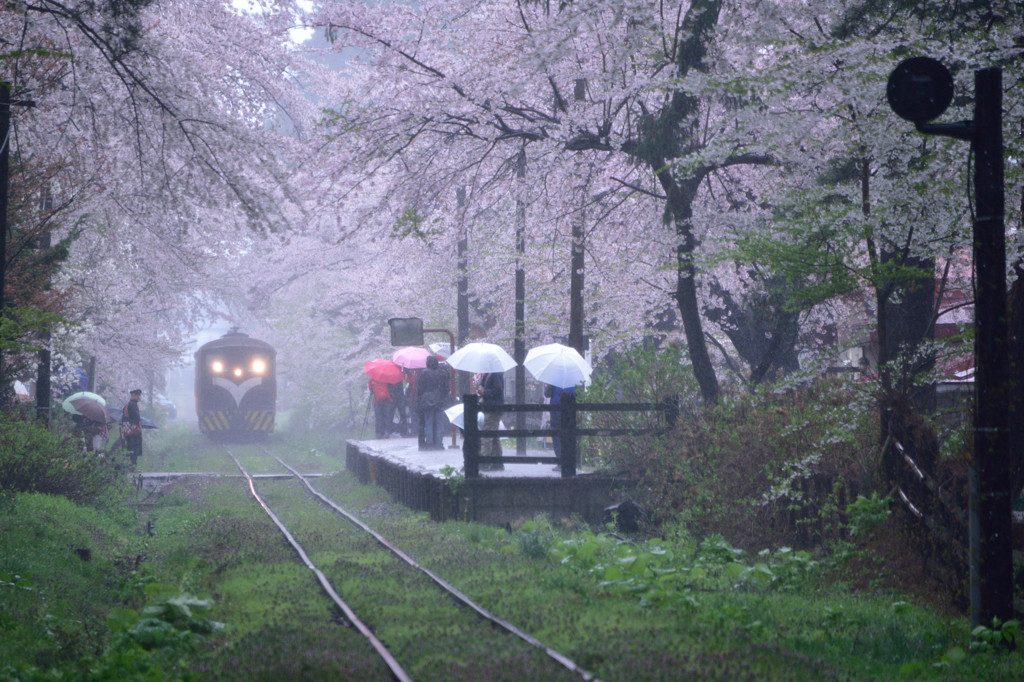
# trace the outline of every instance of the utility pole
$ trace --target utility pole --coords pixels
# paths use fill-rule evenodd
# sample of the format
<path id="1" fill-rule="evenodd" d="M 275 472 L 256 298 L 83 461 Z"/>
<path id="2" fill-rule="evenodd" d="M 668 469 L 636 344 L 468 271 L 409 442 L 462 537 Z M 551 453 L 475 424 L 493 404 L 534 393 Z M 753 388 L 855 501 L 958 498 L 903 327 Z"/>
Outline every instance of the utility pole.
<path id="1" fill-rule="evenodd" d="M 973 120 L 942 124 L 929 123 L 944 112 L 953 99 L 953 79 L 941 62 L 924 56 L 903 60 L 890 75 L 887 90 L 889 104 L 899 116 L 914 123 L 918 131 L 968 141 L 975 156 L 974 173 L 976 212 L 973 228 L 973 247 L 977 288 L 975 307 L 975 379 L 974 452 L 969 471 L 970 603 L 972 629 L 980 625 L 991 628 L 995 617 L 1004 622 L 1013 618 L 1012 532 L 1012 492 L 1010 485 L 1009 417 L 1007 375 L 1009 359 L 1004 210 L 1004 177 L 1001 68 L 988 68 L 975 71 L 975 111 Z"/>
<path id="2" fill-rule="evenodd" d="M 1001 69 L 990 68 L 976 71 L 974 134 L 971 140 L 975 155 L 975 192 L 977 211 L 974 226 L 974 249 L 977 272 L 975 397 L 976 401 L 974 435 L 975 455 L 971 470 L 970 496 L 973 500 L 971 507 L 971 535 L 971 605 L 972 625 L 992 626 L 992 619 L 996 617 L 1005 622 L 1013 617 L 1012 532 L 1012 499 L 1010 487 L 1008 393 L 1005 381 L 1009 358 L 1005 250 Z"/>
<path id="3" fill-rule="evenodd" d="M 11 89 L 9 83 L 0 81 L 0 318 L 4 317 L 4 312 L 6 308 L 5 289 L 7 254 L 8 222 L 8 205 L 9 154 L 11 146 L 11 106 L 34 106 L 34 102 L 20 99 L 16 100 L 11 100 Z M 2 351 L 0 351 L 0 376 L 2 376 Z"/>

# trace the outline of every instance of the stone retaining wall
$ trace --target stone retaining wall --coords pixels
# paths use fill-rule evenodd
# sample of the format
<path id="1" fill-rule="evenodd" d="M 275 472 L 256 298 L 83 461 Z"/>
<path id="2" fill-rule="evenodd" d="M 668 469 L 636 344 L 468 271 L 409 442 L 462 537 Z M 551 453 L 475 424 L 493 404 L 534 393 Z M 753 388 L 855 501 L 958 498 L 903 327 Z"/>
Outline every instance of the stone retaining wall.
<path id="1" fill-rule="evenodd" d="M 605 508 L 627 499 L 630 484 L 620 479 L 592 474 L 581 475 L 571 478 L 480 478 L 461 482 L 454 494 L 447 480 L 428 473 L 412 471 L 398 463 L 362 450 L 357 443 L 349 441 L 346 447 L 346 466 L 362 483 L 378 485 L 386 490 L 399 502 L 413 509 L 429 512 L 431 520 L 440 521 L 455 519 L 497 525 L 511 524 L 543 514 L 554 520 L 576 517 L 591 525 L 605 522 Z"/>

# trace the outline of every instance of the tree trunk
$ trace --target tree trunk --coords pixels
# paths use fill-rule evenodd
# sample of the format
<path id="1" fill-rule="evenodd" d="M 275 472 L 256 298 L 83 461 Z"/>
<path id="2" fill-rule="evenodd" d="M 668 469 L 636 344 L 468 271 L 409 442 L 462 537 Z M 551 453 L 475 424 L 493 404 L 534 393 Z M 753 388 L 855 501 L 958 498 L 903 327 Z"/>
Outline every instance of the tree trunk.
<path id="1" fill-rule="evenodd" d="M 699 180 L 690 180 L 680 185 L 669 173 L 655 168 L 656 172 L 667 195 L 666 218 L 671 219 L 678 238 L 676 296 L 693 371 L 701 391 L 704 404 L 708 406 L 716 404 L 719 391 L 719 385 L 708 351 L 703 331 L 697 293 L 696 269 L 693 259 L 697 244 L 692 228 L 692 202 L 699 184 Z"/>
<path id="2" fill-rule="evenodd" d="M 524 364 L 526 354 L 525 341 L 526 334 L 525 315 L 525 273 L 523 266 L 525 255 L 526 205 L 521 197 L 517 197 L 515 218 L 516 228 L 515 310 L 514 358 L 517 364 L 515 371 L 515 403 L 525 404 L 526 386 L 526 372 Z M 521 192 L 526 176 L 526 158 L 525 147 L 522 147 L 517 156 L 516 182 Z M 526 412 L 516 412 L 515 428 L 521 431 L 526 429 Z M 525 455 L 527 443 L 525 438 L 516 438 L 517 455 Z"/>
<path id="3" fill-rule="evenodd" d="M 457 344 L 460 348 L 468 342 L 469 332 L 469 287 L 468 264 L 468 229 L 465 218 L 466 204 L 466 187 L 459 187 L 456 191 L 458 214 L 458 235 L 457 248 L 458 270 L 459 274 L 457 286 Z M 458 378 L 457 392 L 460 396 L 469 392 L 470 386 L 468 372 L 457 372 Z"/>

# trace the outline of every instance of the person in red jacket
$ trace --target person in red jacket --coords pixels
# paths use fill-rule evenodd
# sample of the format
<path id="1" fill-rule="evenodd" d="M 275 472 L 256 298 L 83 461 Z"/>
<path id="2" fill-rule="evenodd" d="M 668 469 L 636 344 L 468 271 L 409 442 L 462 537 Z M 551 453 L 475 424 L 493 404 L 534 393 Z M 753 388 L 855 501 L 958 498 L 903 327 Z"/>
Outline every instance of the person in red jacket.
<path id="1" fill-rule="evenodd" d="M 387 438 L 390 433 L 394 415 L 394 405 L 387 384 L 370 378 L 368 385 L 373 397 L 373 404 L 375 419 L 375 430 L 376 438 L 380 439 Z"/>

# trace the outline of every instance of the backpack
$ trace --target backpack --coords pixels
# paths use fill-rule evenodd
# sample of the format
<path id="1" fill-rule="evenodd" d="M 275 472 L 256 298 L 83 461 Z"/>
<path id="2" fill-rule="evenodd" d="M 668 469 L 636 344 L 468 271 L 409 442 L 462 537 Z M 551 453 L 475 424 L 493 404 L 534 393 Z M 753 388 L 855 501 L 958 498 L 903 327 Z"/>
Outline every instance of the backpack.
<path id="1" fill-rule="evenodd" d="M 120 426 L 120 433 L 122 438 L 141 434 L 141 422 L 132 424 L 127 421 L 128 417 L 128 412 L 127 407 L 127 403 L 123 409 L 122 420 Z"/>

